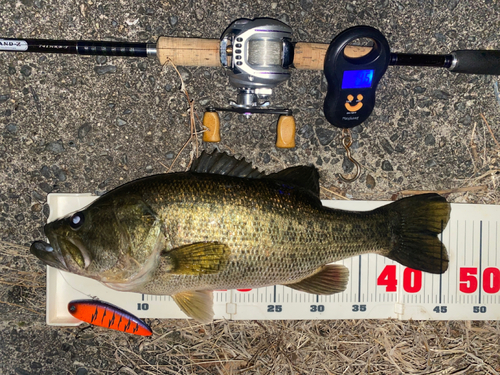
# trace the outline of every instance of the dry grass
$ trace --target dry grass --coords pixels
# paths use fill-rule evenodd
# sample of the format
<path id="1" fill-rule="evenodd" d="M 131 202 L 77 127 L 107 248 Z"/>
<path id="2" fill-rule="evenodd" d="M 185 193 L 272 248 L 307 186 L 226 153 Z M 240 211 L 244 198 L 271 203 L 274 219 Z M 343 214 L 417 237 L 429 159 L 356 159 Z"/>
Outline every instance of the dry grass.
<path id="1" fill-rule="evenodd" d="M 43 269 L 29 252 L 27 247 L 10 243 L 0 242 L 0 304 L 12 306 L 21 309 L 26 310 L 32 313 L 45 316 L 45 305 L 41 306 L 37 299 L 29 297 L 45 293 L 46 281 L 46 276 Z M 16 291 L 22 291 L 23 294 L 13 295 Z M 17 300 L 21 303 L 13 302 Z"/>
<path id="2" fill-rule="evenodd" d="M 170 58 L 167 58 L 167 63 L 163 64 L 163 68 L 168 65 L 171 65 L 176 72 L 178 76 L 181 83 L 180 87 L 180 91 L 184 94 L 189 105 L 189 137 L 172 162 L 169 168 L 167 168 L 167 173 L 171 172 L 174 165 L 181 154 L 188 145 L 191 144 L 190 161 L 185 169 L 188 170 L 192 163 L 199 155 L 199 143 L 198 136 L 204 132 L 204 130 L 198 132 L 196 128 L 196 119 L 203 129 L 203 125 L 195 112 L 195 106 L 194 108 L 195 100 L 190 97 L 188 91 L 180 73 L 176 66 Z"/>
<path id="3" fill-rule="evenodd" d="M 499 339 L 499 322 L 469 322 L 455 321 L 439 322 L 376 320 L 299 321 L 217 321 L 209 325 L 197 325 L 190 321 L 153 321 L 154 337 L 133 343 L 116 340 L 116 335 L 101 331 L 97 338 L 101 344 L 113 348 L 115 360 L 119 363 L 124 373 L 137 374 L 364 374 L 459 374 L 463 373 L 498 374 L 500 370 Z"/>

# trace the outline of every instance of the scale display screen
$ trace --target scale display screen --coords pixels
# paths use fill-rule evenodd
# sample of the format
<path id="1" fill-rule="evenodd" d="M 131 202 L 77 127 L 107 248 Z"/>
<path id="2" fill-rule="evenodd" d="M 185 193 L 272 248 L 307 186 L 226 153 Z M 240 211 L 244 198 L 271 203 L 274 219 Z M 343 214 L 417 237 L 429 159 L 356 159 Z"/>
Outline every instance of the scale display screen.
<path id="1" fill-rule="evenodd" d="M 366 69 L 368 70 L 354 70 L 344 71 L 343 75 L 342 84 L 342 89 L 348 89 L 369 88 L 372 86 L 372 82 L 374 74 L 374 70 Z"/>

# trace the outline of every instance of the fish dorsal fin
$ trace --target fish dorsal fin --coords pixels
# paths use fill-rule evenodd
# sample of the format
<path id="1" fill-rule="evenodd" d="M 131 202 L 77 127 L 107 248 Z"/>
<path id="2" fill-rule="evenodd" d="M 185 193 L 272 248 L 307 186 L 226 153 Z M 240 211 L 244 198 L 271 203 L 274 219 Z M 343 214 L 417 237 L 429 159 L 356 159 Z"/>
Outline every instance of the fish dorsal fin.
<path id="1" fill-rule="evenodd" d="M 349 272 L 345 266 L 337 264 L 330 265 L 327 265 L 323 267 L 316 273 L 294 284 L 287 284 L 288 287 L 301 291 L 314 294 L 327 295 L 341 292 L 345 290 L 348 282 Z"/>
<path id="2" fill-rule="evenodd" d="M 175 294 L 172 297 L 181 310 L 190 317 L 202 323 L 210 323 L 213 319 L 214 314 L 213 307 L 213 298 L 212 291 L 206 290 L 200 291 L 187 291 Z"/>
<path id="3" fill-rule="evenodd" d="M 316 197 L 319 198 L 320 191 L 319 182 L 319 173 L 316 167 L 312 166 L 294 166 L 296 167 L 291 167 L 276 173 L 271 174 L 264 177 L 267 179 L 271 179 L 276 180 L 296 186 L 305 189 L 310 192 Z"/>
<path id="4" fill-rule="evenodd" d="M 302 188 L 313 194 L 317 198 L 319 198 L 320 187 L 319 186 L 319 174 L 317 168 L 313 166 L 299 166 L 291 167 L 276 173 L 271 174 L 266 176 L 265 173 L 259 171 L 243 158 L 239 160 L 229 154 L 215 150 L 210 154 L 205 151 L 194 161 L 190 169 L 191 172 L 225 175 L 235 177 L 241 177 L 258 179 L 262 178 L 275 180 Z"/>
<path id="5" fill-rule="evenodd" d="M 200 173 L 206 173 L 224 175 L 235 177 L 256 178 L 262 178 L 265 174 L 259 171 L 243 158 L 239 160 L 234 157 L 227 154 L 227 153 L 215 150 L 210 154 L 204 150 L 198 159 L 194 161 L 190 169 L 191 172 Z"/>
<path id="6" fill-rule="evenodd" d="M 224 269 L 227 265 L 230 253 L 230 249 L 227 245 L 215 242 L 210 242 L 206 243 L 195 243 L 182 246 L 173 249 L 169 251 L 163 251 L 161 254 L 167 262 L 168 267 L 165 271 L 173 274 L 186 275 L 202 275 L 218 273 Z"/>

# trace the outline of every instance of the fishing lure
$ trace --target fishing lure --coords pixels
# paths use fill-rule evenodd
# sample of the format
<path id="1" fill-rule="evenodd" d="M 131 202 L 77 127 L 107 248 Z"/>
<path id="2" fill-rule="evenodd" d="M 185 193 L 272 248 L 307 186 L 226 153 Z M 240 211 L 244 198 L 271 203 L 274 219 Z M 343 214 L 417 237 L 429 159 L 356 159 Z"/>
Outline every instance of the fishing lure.
<path id="1" fill-rule="evenodd" d="M 68 310 L 71 315 L 78 319 L 93 325 L 116 330 L 137 335 L 146 336 L 152 336 L 152 329 L 143 321 L 126 311 L 114 305 L 102 301 L 90 299 L 91 300 L 74 300 L 68 303 Z"/>

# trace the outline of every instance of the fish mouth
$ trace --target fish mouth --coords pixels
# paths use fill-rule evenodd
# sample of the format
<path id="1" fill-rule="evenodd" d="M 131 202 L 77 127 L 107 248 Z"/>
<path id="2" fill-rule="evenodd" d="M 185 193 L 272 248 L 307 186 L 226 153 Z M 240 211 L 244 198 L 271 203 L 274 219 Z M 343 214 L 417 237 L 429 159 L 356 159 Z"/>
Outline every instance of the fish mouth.
<path id="1" fill-rule="evenodd" d="M 50 244 L 43 241 L 34 241 L 30 248 L 30 252 L 46 264 L 61 270 L 68 271 L 67 265 L 60 251 L 51 246 Z"/>

